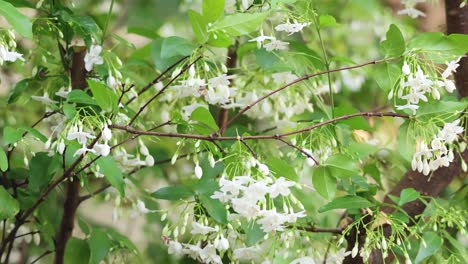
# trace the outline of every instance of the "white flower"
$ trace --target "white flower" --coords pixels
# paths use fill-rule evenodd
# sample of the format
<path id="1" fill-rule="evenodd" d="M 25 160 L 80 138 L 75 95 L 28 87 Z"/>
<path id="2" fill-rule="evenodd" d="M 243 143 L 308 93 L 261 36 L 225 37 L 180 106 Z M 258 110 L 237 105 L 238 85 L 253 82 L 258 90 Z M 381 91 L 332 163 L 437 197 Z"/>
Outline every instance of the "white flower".
<path id="1" fill-rule="evenodd" d="M 147 209 L 145 203 L 142 201 L 138 199 L 136 205 L 139 212 L 145 214 L 151 212 L 151 210 Z"/>
<path id="2" fill-rule="evenodd" d="M 243 216 L 248 218 L 255 217 L 259 214 L 260 210 L 260 208 L 257 204 L 253 203 L 252 202 L 252 201 L 246 198 L 235 198 L 231 200 L 231 201 L 233 209 L 239 214 Z"/>
<path id="3" fill-rule="evenodd" d="M 253 39 L 250 39 L 249 42 L 257 42 L 257 48 L 261 48 L 264 41 L 267 40 L 274 40 L 275 38 L 276 37 L 268 36 L 263 35 L 263 31 L 261 31 L 261 35 Z"/>
<path id="4" fill-rule="evenodd" d="M 256 203 L 258 201 L 265 201 L 265 195 L 268 193 L 269 189 L 264 181 L 260 181 L 249 185 L 244 191 L 244 198 L 251 201 L 252 203 Z"/>
<path id="5" fill-rule="evenodd" d="M 315 260 L 313 258 L 309 257 L 300 257 L 302 258 L 298 258 L 290 262 L 290 264 L 316 264 Z"/>
<path id="6" fill-rule="evenodd" d="M 95 150 L 93 149 L 88 149 L 87 147 L 83 146 L 83 147 L 79 149 L 75 152 L 73 156 L 75 157 L 76 156 L 80 156 L 87 153 L 88 152 L 96 153 L 95 152 Z"/>
<path id="7" fill-rule="evenodd" d="M 245 188 L 239 180 L 229 181 L 231 180 L 226 180 L 225 178 L 221 178 L 219 182 L 221 188 L 220 188 L 222 192 L 226 193 L 230 192 L 232 195 L 237 196 L 241 190 L 245 189 Z"/>
<path id="8" fill-rule="evenodd" d="M 200 168 L 198 161 L 195 166 L 195 167 L 194 171 L 197 178 L 200 179 L 202 176 L 203 175 L 203 171 L 201 167 Z"/>
<path id="9" fill-rule="evenodd" d="M 418 105 L 414 105 L 407 103 L 409 104 L 403 105 L 396 105 L 396 109 L 399 110 L 403 110 L 407 109 L 412 110 L 414 116 L 416 114 L 416 110 L 420 107 Z"/>
<path id="10" fill-rule="evenodd" d="M 64 152 L 65 148 L 65 144 L 63 140 L 62 140 L 58 143 L 57 148 L 57 152 L 62 155 Z"/>
<path id="11" fill-rule="evenodd" d="M 276 39 L 272 39 L 270 43 L 266 44 L 263 46 L 266 50 L 272 52 L 270 51 L 279 50 L 287 50 L 288 48 L 289 43 L 288 42 L 284 42 Z"/>
<path id="12" fill-rule="evenodd" d="M 213 243 L 214 247 L 220 251 L 225 251 L 229 249 L 229 242 L 221 233 L 221 235 L 216 237 Z"/>
<path id="13" fill-rule="evenodd" d="M 290 72 L 279 72 L 281 73 L 276 73 L 272 74 L 273 81 L 277 84 L 281 85 L 284 84 L 290 83 L 298 79 L 298 76 L 295 75 Z"/>
<path id="14" fill-rule="evenodd" d="M 288 21 L 287 23 L 281 24 L 276 26 L 275 29 L 277 31 L 283 31 L 289 33 L 289 35 L 292 35 L 294 33 L 302 31 L 303 28 L 311 24 L 309 23 L 292 23 L 292 24 Z"/>
<path id="15" fill-rule="evenodd" d="M 402 72 L 406 75 L 410 75 L 411 71 L 410 67 L 409 66 L 406 61 L 405 61 L 402 68 Z"/>
<path id="16" fill-rule="evenodd" d="M 88 138 L 93 139 L 95 138 L 95 136 L 87 132 L 83 132 L 83 128 L 81 125 L 78 130 L 79 131 L 76 131 L 76 127 L 72 130 L 70 130 L 67 136 L 67 140 L 75 140 L 75 139 L 82 145 L 86 144 Z"/>
<path id="17" fill-rule="evenodd" d="M 100 155 L 104 157 L 108 156 L 110 152 L 110 147 L 107 143 L 102 144 L 96 143 L 93 147 L 94 152 L 96 155 Z"/>
<path id="18" fill-rule="evenodd" d="M 260 249 L 256 247 L 248 247 L 246 248 L 238 248 L 233 251 L 233 257 L 234 259 L 238 259 L 249 260 L 257 258 L 260 252 Z"/>
<path id="19" fill-rule="evenodd" d="M 426 96 L 425 96 L 423 91 L 417 90 L 412 88 L 411 90 L 410 88 L 410 93 L 400 97 L 400 98 L 408 101 L 408 104 L 418 104 L 420 99 L 421 100 L 425 102 L 429 101 L 428 100 Z"/>
<path id="20" fill-rule="evenodd" d="M 260 172 L 262 174 L 266 176 L 270 174 L 270 171 L 267 165 L 260 163 L 258 163 L 258 169 Z"/>
<path id="21" fill-rule="evenodd" d="M 153 156 L 151 155 L 147 155 L 145 158 L 145 165 L 149 167 L 155 166 L 154 165 L 155 161 Z"/>
<path id="22" fill-rule="evenodd" d="M 442 74 L 442 76 L 444 79 L 449 77 L 452 73 L 456 72 L 456 70 L 459 66 L 459 62 L 462 57 L 457 58 L 457 59 L 446 63 L 447 67 Z"/>
<path id="23" fill-rule="evenodd" d="M 199 256 L 203 263 L 207 263 L 222 264 L 222 262 L 221 257 L 217 255 L 216 249 L 212 244 L 208 243 L 199 253 Z"/>
<path id="24" fill-rule="evenodd" d="M 17 60 L 25 61 L 22 54 L 16 52 L 8 51 L 7 47 L 4 46 L 0 44 L 0 65 L 3 65 L 4 60 L 5 61 L 9 62 L 13 62 Z"/>
<path id="25" fill-rule="evenodd" d="M 406 8 L 397 12 L 398 15 L 407 15 L 414 19 L 420 16 L 424 17 L 427 15 L 421 11 L 413 7 L 409 7 L 411 8 Z"/>
<path id="26" fill-rule="evenodd" d="M 209 233 L 218 231 L 218 229 L 217 228 L 213 228 L 208 226 L 205 226 L 197 222 L 193 221 L 192 223 L 192 227 L 191 234 L 195 235 L 196 234 L 200 234 L 205 235 Z"/>
<path id="27" fill-rule="evenodd" d="M 110 140 L 112 137 L 112 133 L 110 129 L 109 129 L 107 125 L 105 125 L 102 131 L 102 138 L 106 141 Z"/>
<path id="28" fill-rule="evenodd" d="M 65 87 L 61 87 L 63 88 L 59 88 L 61 89 L 54 94 L 63 98 L 67 98 L 68 95 L 71 91 L 71 87 L 68 87 L 67 91 L 66 89 L 65 91 Z"/>
<path id="29" fill-rule="evenodd" d="M 197 259 L 199 257 L 200 253 L 202 250 L 201 246 L 200 248 L 200 243 L 196 244 L 198 245 L 185 244 L 186 247 L 187 248 L 182 251 L 186 254 L 187 254 L 194 259 Z"/>
<path id="30" fill-rule="evenodd" d="M 262 226 L 260 227 L 263 231 L 267 233 L 273 231 L 280 231 L 284 230 L 283 224 L 288 221 L 287 220 L 284 216 L 283 214 L 278 213 L 274 210 L 265 210 L 259 214 L 263 217 L 256 221 L 258 222 L 257 223 Z"/>
<path id="31" fill-rule="evenodd" d="M 439 133 L 439 137 L 444 140 L 448 143 L 452 143 L 453 142 L 457 139 L 458 135 L 464 132 L 464 128 L 458 125 L 461 121 L 458 119 L 450 123 L 446 123 L 443 128 Z"/>
<path id="32" fill-rule="evenodd" d="M 88 71 L 92 71 L 93 67 L 94 64 L 98 65 L 103 64 L 103 59 L 100 55 L 100 54 L 102 51 L 102 47 L 98 45 L 92 45 L 86 54 L 84 59 L 85 65 L 85 69 Z"/>
<path id="33" fill-rule="evenodd" d="M 216 191 L 209 197 L 213 199 L 217 199 L 219 200 L 223 203 L 227 203 L 232 197 L 233 196 L 223 192 Z"/>
<path id="34" fill-rule="evenodd" d="M 168 248 L 168 253 L 172 255 L 176 255 L 179 256 L 183 254 L 183 249 L 182 244 L 176 241 L 169 241 Z"/>
<path id="35" fill-rule="evenodd" d="M 50 98 L 47 92 L 46 93 L 45 91 L 43 96 L 31 96 L 32 99 L 43 103 L 47 105 L 50 104 L 58 103 L 59 102 L 51 99 Z"/>
<path id="36" fill-rule="evenodd" d="M 114 89 L 118 87 L 119 85 L 119 84 L 116 78 L 115 78 L 110 72 L 106 81 L 107 86 Z"/>
<path id="37" fill-rule="evenodd" d="M 284 196 L 288 196 L 290 193 L 289 187 L 291 187 L 295 185 L 295 183 L 291 181 L 286 181 L 284 177 L 279 177 L 269 188 L 269 193 L 271 198 L 275 198 L 280 195 Z"/>
<path id="38" fill-rule="evenodd" d="M 443 79 L 443 81 L 437 81 L 437 85 L 441 87 L 445 87 L 446 91 L 450 93 L 454 92 L 456 89 L 455 83 L 451 80 L 447 79 Z"/>

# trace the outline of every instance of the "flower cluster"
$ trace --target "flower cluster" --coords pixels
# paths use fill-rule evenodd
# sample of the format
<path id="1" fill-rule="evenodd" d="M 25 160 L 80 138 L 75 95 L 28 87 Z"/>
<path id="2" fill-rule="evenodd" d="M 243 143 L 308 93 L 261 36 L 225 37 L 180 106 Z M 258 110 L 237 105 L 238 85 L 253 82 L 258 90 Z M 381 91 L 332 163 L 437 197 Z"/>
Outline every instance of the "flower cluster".
<path id="1" fill-rule="evenodd" d="M 278 213 L 275 208 L 271 209 L 267 209 L 267 204 L 266 202 L 267 196 L 271 199 L 281 196 L 286 197 L 290 195 L 289 188 L 295 185 L 295 182 L 288 181 L 281 177 L 277 179 L 271 184 L 267 183 L 267 178 L 260 180 L 255 180 L 248 176 L 237 176 L 232 180 L 220 179 L 220 191 L 216 191 L 210 198 L 218 199 L 222 202 L 229 205 L 239 216 L 249 219 L 258 218 L 257 222 L 261 227 L 264 232 L 283 231 L 286 223 L 295 223 L 299 217 L 305 217 L 304 212 L 295 213 L 291 210 L 284 213 Z"/>
<path id="2" fill-rule="evenodd" d="M 273 36 L 265 36 L 262 30 L 260 36 L 259 36 L 248 41 L 251 42 L 256 42 L 258 48 L 264 47 L 269 52 L 277 50 L 287 50 L 290 43 L 279 40 Z M 300 23 L 295 20 L 293 24 L 288 20 L 286 23 L 280 24 L 275 27 L 275 31 L 282 32 L 290 33 L 287 35 L 291 35 L 297 32 L 302 31 L 304 27 L 310 25 L 310 23 Z M 263 43 L 268 40 L 268 43 Z"/>
<path id="3" fill-rule="evenodd" d="M 434 100 L 440 100 L 440 93 L 439 89 L 445 88 L 446 92 L 452 93 L 456 88 L 453 80 L 448 79 L 456 70 L 459 65 L 458 63 L 461 58 L 461 56 L 455 60 L 447 63 L 447 67 L 441 75 L 441 78 L 428 75 L 421 69 L 419 65 L 416 66 L 416 71 L 414 72 L 411 66 L 405 61 L 402 68 L 403 76 L 400 81 L 400 87 L 397 92 L 398 98 L 406 101 L 406 104 L 402 105 L 396 105 L 397 110 L 402 110 L 407 109 L 411 110 L 414 115 L 419 107 L 419 102 L 422 101 L 427 102 L 428 100 L 427 94 L 430 94 Z M 392 91 L 389 97 L 393 96 Z"/>
<path id="4" fill-rule="evenodd" d="M 3 65 L 4 62 L 13 62 L 17 60 L 25 61 L 22 54 L 11 50 L 15 48 L 16 48 L 15 35 L 13 31 L 9 30 L 8 29 L 7 34 L 5 34 L 2 38 L 0 35 L 0 65 Z"/>
<path id="5" fill-rule="evenodd" d="M 446 123 L 436 136 L 432 139 L 430 147 L 424 142 L 421 142 L 419 149 L 414 155 L 411 163 L 412 169 L 421 172 L 425 175 L 427 175 L 432 171 L 434 171 L 441 167 L 448 167 L 454 158 L 453 150 L 449 148 L 451 144 L 455 142 L 460 134 L 464 131 L 463 127 L 459 126 L 460 120 L 456 120 L 450 123 Z"/>

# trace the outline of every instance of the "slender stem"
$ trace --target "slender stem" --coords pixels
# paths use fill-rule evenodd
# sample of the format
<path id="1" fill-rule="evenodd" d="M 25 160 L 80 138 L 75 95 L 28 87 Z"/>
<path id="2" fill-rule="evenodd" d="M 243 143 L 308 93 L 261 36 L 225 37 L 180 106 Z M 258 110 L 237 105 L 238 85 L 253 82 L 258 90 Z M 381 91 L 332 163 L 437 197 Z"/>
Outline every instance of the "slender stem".
<path id="1" fill-rule="evenodd" d="M 309 227 L 295 227 L 299 230 L 310 232 L 323 233 L 327 233 L 342 234 L 342 233 L 344 229 L 342 228 L 327 228 L 311 226 Z"/>
<path id="2" fill-rule="evenodd" d="M 319 72 L 312 74 L 305 75 L 295 80 L 280 87 L 261 97 L 252 103 L 246 106 L 233 117 L 225 123 L 225 125 L 219 129 L 217 134 L 223 130 L 235 120 L 254 106 L 260 102 L 285 89 L 293 85 L 302 81 L 307 80 L 314 77 L 330 73 L 336 72 L 353 69 L 375 64 L 382 62 L 382 59 L 377 61 L 372 61 L 352 66 L 350 66 Z"/>
<path id="3" fill-rule="evenodd" d="M 303 154 L 307 157 L 311 159 L 315 162 L 315 164 L 319 165 L 319 163 L 316 158 L 315 158 L 310 154 L 306 152 L 306 151 L 295 145 L 287 141 L 280 137 L 279 137 L 276 139 L 291 147 L 297 150 Z"/>
<path id="4" fill-rule="evenodd" d="M 317 128 L 339 121 L 349 119 L 354 117 L 365 116 L 369 117 L 373 116 L 378 117 L 398 117 L 411 119 L 411 116 L 405 114 L 401 114 L 392 112 L 359 112 L 361 113 L 356 113 L 342 116 L 327 120 L 304 128 L 290 132 L 281 134 L 267 135 L 238 136 L 228 136 L 216 137 L 212 135 L 204 136 L 206 135 L 190 134 L 186 134 L 163 132 L 156 132 L 139 130 L 130 126 L 120 125 L 115 124 L 108 127 L 121 130 L 134 134 L 164 137 L 181 138 L 192 139 L 205 140 L 213 142 L 214 140 L 221 141 L 244 140 L 253 140 L 272 139 L 276 140 L 280 137 L 285 137 L 297 134 L 305 133 Z"/>
<path id="5" fill-rule="evenodd" d="M 31 262 L 31 264 L 33 264 L 37 262 L 42 258 L 54 252 L 55 251 L 48 250 L 46 251 L 38 257 Z"/>
<path id="6" fill-rule="evenodd" d="M 106 35 L 110 20 L 110 16 L 111 17 L 114 4 L 114 0 L 111 0 L 110 8 L 109 9 L 106 20 L 105 25 L 103 31 L 102 39 L 101 41 L 101 45 L 103 45 L 105 39 L 105 35 Z"/>

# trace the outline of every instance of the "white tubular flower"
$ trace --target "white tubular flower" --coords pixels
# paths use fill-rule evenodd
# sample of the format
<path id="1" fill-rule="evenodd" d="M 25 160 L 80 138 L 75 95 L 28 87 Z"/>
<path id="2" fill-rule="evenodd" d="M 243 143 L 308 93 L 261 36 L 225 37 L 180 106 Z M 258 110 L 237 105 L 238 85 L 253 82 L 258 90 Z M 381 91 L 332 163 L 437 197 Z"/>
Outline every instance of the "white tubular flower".
<path id="1" fill-rule="evenodd" d="M 262 226 L 260 228 L 266 233 L 274 231 L 280 231 L 284 230 L 284 228 L 283 224 L 287 222 L 287 220 L 284 216 L 283 214 L 278 213 L 274 210 L 264 210 L 266 211 L 262 211 L 260 215 L 263 217 L 256 221 L 258 222 L 257 223 Z"/>
<path id="2" fill-rule="evenodd" d="M 412 74 L 411 73 L 411 70 L 409 66 L 406 61 L 405 61 L 403 65 L 402 70 L 403 74 L 408 75 Z"/>
<path id="3" fill-rule="evenodd" d="M 200 179 L 201 179 L 202 175 L 203 175 L 203 171 L 198 162 L 197 162 L 195 166 L 194 172 L 197 178 Z"/>
<path id="4" fill-rule="evenodd" d="M 446 63 L 447 67 L 442 74 L 442 76 L 444 79 L 449 77 L 452 73 L 456 72 L 456 70 L 459 66 L 459 62 L 462 57 L 457 58 L 457 59 Z"/>
<path id="5" fill-rule="evenodd" d="M 147 155 L 145 158 L 145 162 L 146 166 L 150 167 L 154 166 L 155 162 L 154 157 L 151 155 Z"/>
<path id="6" fill-rule="evenodd" d="M 72 90 L 71 87 L 68 87 L 66 91 L 65 89 L 67 88 L 63 87 L 59 89 L 60 90 L 55 93 L 55 95 L 56 95 L 63 98 L 67 98 L 68 95 L 71 91 Z"/>
<path id="7" fill-rule="evenodd" d="M 458 135 L 464 132 L 464 128 L 458 125 L 461 121 L 458 119 L 450 123 L 446 123 L 441 131 L 440 131 L 438 136 L 449 144 L 457 140 Z"/>
<path id="8" fill-rule="evenodd" d="M 258 169 L 260 172 L 262 174 L 266 176 L 270 174 L 270 171 L 267 165 L 260 163 L 258 163 Z"/>
<path id="9" fill-rule="evenodd" d="M 147 210 L 145 203 L 142 201 L 138 199 L 136 205 L 139 212 L 143 214 L 147 214 L 148 213 L 153 211 L 148 209 Z"/>
<path id="10" fill-rule="evenodd" d="M 183 253 L 183 249 L 182 244 L 176 241 L 169 241 L 168 246 L 168 253 L 172 255 L 181 256 Z"/>
<path id="11" fill-rule="evenodd" d="M 397 12 L 398 15 L 407 15 L 414 19 L 419 17 L 419 16 L 423 17 L 427 16 L 423 12 L 415 8 L 406 8 Z"/>
<path id="12" fill-rule="evenodd" d="M 0 65 L 3 65 L 4 60 L 5 61 L 9 62 L 13 62 L 17 60 L 25 61 L 22 54 L 16 52 L 8 51 L 7 47 L 4 47 L 6 46 L 0 44 Z"/>
<path id="13" fill-rule="evenodd" d="M 47 105 L 57 103 L 59 102 L 51 99 L 50 98 L 47 92 L 46 93 L 45 91 L 43 96 L 31 96 L 31 97 L 33 100 L 41 102 Z"/>
<path id="14" fill-rule="evenodd" d="M 102 46 L 96 45 L 92 45 L 86 54 L 84 60 L 85 64 L 85 68 L 88 72 L 91 71 L 92 71 L 94 65 L 98 65 L 103 64 L 103 59 L 100 55 L 102 51 Z"/>
<path id="15" fill-rule="evenodd" d="M 74 140 L 76 139 L 81 145 L 85 145 L 87 141 L 88 137 L 90 139 L 94 139 L 95 137 L 95 136 L 87 132 L 83 132 L 83 128 L 84 127 L 80 126 L 77 132 L 76 130 L 76 126 L 73 132 L 70 130 L 67 136 L 67 140 Z"/>
<path id="16" fill-rule="evenodd" d="M 76 156 L 80 156 L 87 153 L 88 152 L 96 153 L 95 152 L 95 150 L 93 149 L 89 149 L 85 146 L 83 146 L 83 147 L 79 149 L 75 152 L 73 156 L 75 157 Z"/>
<path id="17" fill-rule="evenodd" d="M 283 31 L 289 33 L 288 35 L 292 35 L 294 33 L 302 31 L 303 28 L 311 24 L 312 23 L 291 23 L 288 21 L 287 23 L 281 24 L 276 26 L 275 29 L 277 31 Z"/>
<path id="18" fill-rule="evenodd" d="M 290 192 L 289 188 L 295 185 L 295 183 L 291 181 L 287 181 L 284 177 L 279 177 L 269 188 L 269 193 L 271 198 L 275 198 L 280 195 L 285 196 L 287 196 L 291 193 Z"/>
<path id="19" fill-rule="evenodd" d="M 253 203 L 252 202 L 251 200 L 244 198 L 235 198 L 231 200 L 231 201 L 234 211 L 243 216 L 249 218 L 256 217 L 260 212 L 260 208 L 257 204 Z"/>
<path id="20" fill-rule="evenodd" d="M 229 249 L 229 242 L 221 233 L 221 235 L 216 237 L 213 243 L 214 247 L 220 251 L 225 251 Z"/>
<path id="21" fill-rule="evenodd" d="M 106 124 L 103 128 L 102 133 L 102 138 L 106 141 L 110 140 L 112 137 L 112 132 L 108 127 Z"/>
<path id="22" fill-rule="evenodd" d="M 276 39 L 272 39 L 270 43 L 266 44 L 263 46 L 266 50 L 270 52 L 276 50 L 287 50 L 288 48 L 289 43 L 288 42 L 284 42 Z"/>
<path id="23" fill-rule="evenodd" d="M 196 234 L 200 234 L 205 235 L 209 233 L 218 231 L 218 229 L 217 228 L 213 228 L 208 226 L 206 226 L 197 222 L 193 221 L 192 223 L 192 227 L 191 234 L 196 235 Z"/>
<path id="24" fill-rule="evenodd" d="M 100 155 L 104 157 L 108 156 L 110 153 L 110 147 L 107 143 L 107 142 L 103 144 L 97 143 L 93 146 L 94 153 L 97 155 Z"/>
<path id="25" fill-rule="evenodd" d="M 396 109 L 399 110 L 403 110 L 407 109 L 411 110 L 413 115 L 415 115 L 417 110 L 419 107 L 418 105 L 414 105 L 407 103 L 409 104 L 403 105 L 396 105 Z"/>
<path id="26" fill-rule="evenodd" d="M 225 203 L 229 202 L 232 197 L 233 196 L 226 193 L 217 191 L 215 191 L 210 197 L 210 198 L 215 199 L 217 199 L 223 203 Z"/>
<path id="27" fill-rule="evenodd" d="M 249 40 L 248 42 L 256 42 L 257 44 L 257 48 L 259 48 L 259 50 L 262 46 L 264 41 L 267 40 L 274 40 L 275 38 L 271 36 L 267 36 L 263 35 L 263 30 L 261 30 L 261 35 L 255 38 Z"/>
<path id="28" fill-rule="evenodd" d="M 64 152 L 65 148 L 65 144 L 63 140 L 60 140 L 60 141 L 57 146 L 57 149 L 56 149 L 58 153 L 62 155 Z"/>

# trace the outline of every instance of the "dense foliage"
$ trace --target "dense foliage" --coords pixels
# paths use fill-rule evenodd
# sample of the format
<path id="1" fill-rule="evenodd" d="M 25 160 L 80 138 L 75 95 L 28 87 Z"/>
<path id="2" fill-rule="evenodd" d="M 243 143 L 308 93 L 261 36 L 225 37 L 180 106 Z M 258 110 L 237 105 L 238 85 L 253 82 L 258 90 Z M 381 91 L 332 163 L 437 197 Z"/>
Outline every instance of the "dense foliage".
<path id="1" fill-rule="evenodd" d="M 467 101 L 453 75 L 462 74 L 468 48 L 468 34 L 419 33 L 414 19 L 426 15 L 415 6 L 422 1 L 406 0 L 397 17 L 382 1 L 237 0 L 149 1 L 68 1 L 50 0 L 30 1 L 0 0 L 0 15 L 5 19 L 0 30 L 0 75 L 7 91 L 0 99 L 1 130 L 0 167 L 0 262 L 5 263 L 190 263 L 378 263 L 382 260 L 411 263 L 464 263 L 468 260 L 466 218 L 468 214 L 467 193 Z M 138 242 L 127 229 L 117 228 L 119 223 L 127 223 L 138 235 Z M 457 1 L 457 13 L 467 9 L 465 1 Z"/>

